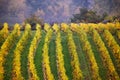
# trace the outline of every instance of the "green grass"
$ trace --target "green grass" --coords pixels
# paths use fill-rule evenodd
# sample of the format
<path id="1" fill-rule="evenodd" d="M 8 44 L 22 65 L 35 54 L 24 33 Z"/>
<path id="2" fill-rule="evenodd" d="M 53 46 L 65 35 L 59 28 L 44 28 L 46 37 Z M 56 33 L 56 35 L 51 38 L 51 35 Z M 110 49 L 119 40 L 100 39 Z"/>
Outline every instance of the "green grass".
<path id="1" fill-rule="evenodd" d="M 120 46 L 120 39 L 118 39 L 117 35 L 113 34 L 112 35 L 119 46 Z"/>
<path id="2" fill-rule="evenodd" d="M 117 32 L 118 30 L 117 29 L 113 32 L 109 30 L 112 35 L 119 46 L 120 46 L 120 39 L 118 39 Z"/>
<path id="3" fill-rule="evenodd" d="M 32 40 L 34 36 L 35 32 L 32 32 L 32 36 L 28 39 L 28 42 L 24 45 L 26 46 L 21 54 L 21 73 L 25 80 L 29 79 L 28 78 L 28 62 L 27 64 L 28 60 L 28 56 L 29 50 L 31 43 Z"/>
<path id="4" fill-rule="evenodd" d="M 5 58 L 4 69 L 5 71 L 4 76 L 4 80 L 11 80 L 12 78 L 12 71 L 13 61 L 14 55 L 14 51 L 19 40 L 21 36 L 19 38 L 15 40 L 12 47 L 8 53 L 8 54 Z M 21 35 L 22 35 L 22 34 L 21 33 Z"/>
<path id="5" fill-rule="evenodd" d="M 115 59 L 116 58 L 112 55 L 114 54 L 110 48 L 107 44 L 104 38 L 103 39 L 103 34 L 100 34 L 101 37 L 103 41 L 104 42 L 107 49 L 109 53 L 111 59 L 116 70 L 120 78 L 120 71 L 118 71 L 117 66 Z"/>
<path id="6" fill-rule="evenodd" d="M 7 37 L 4 39 L 2 38 L 4 37 L 1 37 L 2 35 L 1 33 L 0 35 L 0 39 L 1 39 L 0 42 L 0 49 L 1 47 L 7 38 L 10 34 L 10 32 Z"/>
<path id="7" fill-rule="evenodd" d="M 51 70 L 54 76 L 55 80 L 58 80 L 57 68 L 56 57 L 56 49 L 55 44 L 56 46 L 55 41 L 56 35 L 53 33 L 51 40 L 49 44 L 49 57 Z"/>
<path id="8" fill-rule="evenodd" d="M 103 80 L 107 79 L 106 74 L 107 74 L 106 71 L 105 67 L 103 65 L 102 60 L 100 56 L 100 54 L 97 48 L 97 47 L 94 42 L 92 38 L 92 36 L 88 35 L 88 39 L 91 45 L 92 50 L 94 53 L 95 58 L 98 66 L 99 68 L 99 72 L 100 76 L 102 79 Z"/>
<path id="9" fill-rule="evenodd" d="M 42 67 L 42 58 L 43 60 L 42 55 L 42 51 L 44 43 L 44 41 L 46 33 L 43 31 L 42 32 L 42 36 L 40 42 L 39 42 L 37 50 L 36 48 L 35 58 L 34 56 L 34 61 L 37 72 L 38 75 L 41 80 L 44 80 L 43 76 Z"/>
<path id="10" fill-rule="evenodd" d="M 70 56 L 67 43 L 67 37 L 66 33 L 62 32 L 61 31 L 61 36 L 62 40 L 61 43 L 63 48 L 64 60 L 64 64 L 66 71 L 67 77 L 68 75 L 69 80 L 72 80 L 72 69 L 71 65 L 70 61 L 71 63 Z"/>
<path id="11" fill-rule="evenodd" d="M 82 48 L 79 36 L 78 37 L 77 33 L 73 33 L 73 38 L 76 46 L 79 59 L 80 65 L 82 72 L 83 75 L 85 80 L 90 80 L 90 74 L 87 60 L 83 51 Z"/>

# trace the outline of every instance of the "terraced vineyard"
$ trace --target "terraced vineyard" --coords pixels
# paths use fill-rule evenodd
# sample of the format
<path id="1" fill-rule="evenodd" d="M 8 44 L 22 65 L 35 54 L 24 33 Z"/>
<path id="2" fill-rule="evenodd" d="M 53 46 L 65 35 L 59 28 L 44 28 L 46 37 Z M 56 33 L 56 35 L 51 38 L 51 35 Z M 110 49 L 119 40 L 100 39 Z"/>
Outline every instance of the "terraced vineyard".
<path id="1" fill-rule="evenodd" d="M 120 80 L 120 23 L 113 23 L 101 24 L 103 23 L 95 24 L 90 23 L 88 24 L 83 24 L 85 23 L 77 24 L 72 24 L 74 23 L 69 24 L 63 23 L 59 24 L 55 24 L 52 26 L 46 23 L 44 25 L 44 29 L 41 29 L 41 27 L 38 23 L 36 26 L 36 30 L 34 31 L 31 30 L 31 26 L 27 23 L 24 31 L 20 31 L 20 25 L 15 23 L 14 30 L 10 31 L 8 29 L 8 24 L 6 23 L 5 22 L 4 26 L 0 32 L 0 80 Z"/>

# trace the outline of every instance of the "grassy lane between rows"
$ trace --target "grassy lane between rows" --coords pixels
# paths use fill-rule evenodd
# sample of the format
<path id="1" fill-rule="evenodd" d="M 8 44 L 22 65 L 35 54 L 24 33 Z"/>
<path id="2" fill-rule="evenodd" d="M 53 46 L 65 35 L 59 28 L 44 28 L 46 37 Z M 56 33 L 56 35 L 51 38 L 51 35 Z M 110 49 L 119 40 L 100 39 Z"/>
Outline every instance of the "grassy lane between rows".
<path id="1" fill-rule="evenodd" d="M 115 68 L 120 78 L 120 73 L 117 68 L 117 64 L 115 60 L 115 56 L 114 58 L 113 53 L 111 49 L 109 48 L 111 47 L 108 47 L 106 42 L 104 38 L 103 39 L 103 34 L 100 34 L 101 37 L 103 41 L 104 42 L 107 49 L 109 53 L 110 57 L 111 58 Z"/>
<path id="2" fill-rule="evenodd" d="M 43 60 L 42 55 L 42 51 L 44 43 L 46 33 L 43 31 L 42 32 L 42 36 L 40 41 L 38 45 L 38 48 L 36 49 L 35 58 L 34 56 L 34 61 L 37 73 L 41 80 L 44 80 L 43 76 L 42 67 L 42 58 Z"/>
<path id="3" fill-rule="evenodd" d="M 72 80 L 72 69 L 70 57 L 67 43 L 67 37 L 66 33 L 62 32 L 61 33 L 61 39 L 62 37 L 61 42 L 63 49 L 64 60 L 64 64 L 66 71 L 66 75 L 68 76 L 69 80 Z"/>
<path id="4" fill-rule="evenodd" d="M 120 40 L 117 35 L 119 35 L 116 33 L 120 30 L 115 29 L 114 31 L 109 30 L 112 35 L 119 46 L 120 46 Z"/>
<path id="5" fill-rule="evenodd" d="M 56 57 L 56 47 L 55 40 L 56 36 L 54 32 L 53 34 L 50 41 L 49 46 L 49 57 L 51 70 L 54 76 L 55 80 L 58 80 L 57 68 Z"/>
<path id="6" fill-rule="evenodd" d="M 78 33 L 73 32 L 73 36 L 75 36 L 73 38 L 75 42 L 76 46 L 79 59 L 79 61 L 81 65 L 80 66 L 83 74 L 84 80 L 90 80 L 90 74 L 88 64 L 84 53 L 82 49 L 82 48 L 79 37 L 77 34 Z"/>
<path id="7" fill-rule="evenodd" d="M 107 79 L 106 75 L 106 71 L 105 67 L 104 67 L 101 59 L 100 54 L 97 48 L 97 47 L 94 42 L 91 36 L 89 35 L 88 34 L 88 39 L 91 45 L 92 50 L 93 50 L 96 61 L 99 68 L 99 73 L 102 79 L 103 80 Z"/>
<path id="8" fill-rule="evenodd" d="M 18 42 L 22 35 L 21 33 L 21 36 L 17 39 L 15 40 L 13 44 L 14 44 L 13 48 L 11 49 L 6 57 L 5 63 L 4 66 L 5 71 L 4 76 L 4 80 L 11 80 L 12 78 L 12 69 L 13 61 L 14 51 Z"/>
<path id="9" fill-rule="evenodd" d="M 29 40 L 28 39 L 27 45 L 24 49 L 22 54 L 21 55 L 21 73 L 25 80 L 28 80 L 28 64 L 27 66 L 28 62 L 28 58 L 29 48 L 31 44 L 31 42 L 34 36 L 35 32 L 33 31 L 32 30 L 32 35 Z"/>
<path id="10" fill-rule="evenodd" d="M 111 33 L 118 45 L 120 46 L 120 41 L 116 35 Z"/>

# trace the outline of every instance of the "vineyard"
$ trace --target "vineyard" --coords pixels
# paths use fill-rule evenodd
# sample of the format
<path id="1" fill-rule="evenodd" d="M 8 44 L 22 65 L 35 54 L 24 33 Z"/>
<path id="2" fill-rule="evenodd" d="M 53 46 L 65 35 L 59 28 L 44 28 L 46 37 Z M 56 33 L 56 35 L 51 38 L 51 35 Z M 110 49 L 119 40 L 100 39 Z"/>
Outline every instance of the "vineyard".
<path id="1" fill-rule="evenodd" d="M 64 23 L 59 24 L 55 24 L 52 26 L 46 23 L 44 25 L 44 29 L 38 24 L 36 24 L 36 30 L 31 30 L 31 26 L 28 24 L 26 24 L 24 31 L 21 31 L 21 25 L 20 25 L 16 23 L 13 30 L 8 30 L 8 24 L 4 23 L 3 27 L 0 31 L 0 80 L 120 80 L 120 23 L 118 22 L 116 23 L 109 23 L 105 24 L 101 23 L 96 24 L 90 23 L 86 24 L 84 23 L 76 24 L 72 23 L 68 24 Z"/>

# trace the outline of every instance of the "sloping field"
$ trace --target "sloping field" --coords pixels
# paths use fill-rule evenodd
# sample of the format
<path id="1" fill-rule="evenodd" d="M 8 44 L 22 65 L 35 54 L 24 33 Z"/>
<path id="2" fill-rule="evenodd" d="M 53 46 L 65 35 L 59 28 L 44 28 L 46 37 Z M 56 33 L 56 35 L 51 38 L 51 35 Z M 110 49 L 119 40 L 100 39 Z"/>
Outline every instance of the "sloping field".
<path id="1" fill-rule="evenodd" d="M 120 23 L 115 24 L 113 23 L 102 24 L 102 23 L 97 24 L 93 24 L 91 23 L 87 24 L 81 23 L 80 25 L 71 23 L 71 24 L 62 23 L 60 24 L 54 24 L 51 28 L 50 25 L 46 23 L 44 26 L 44 31 L 39 24 L 36 25 L 36 30 L 34 31 L 31 30 L 31 26 L 27 23 L 24 31 L 20 31 L 20 26 L 19 24 L 15 24 L 14 28 L 11 32 L 8 30 L 8 26 L 6 22 L 3 29 L 0 32 L 0 80 L 120 80 Z"/>

